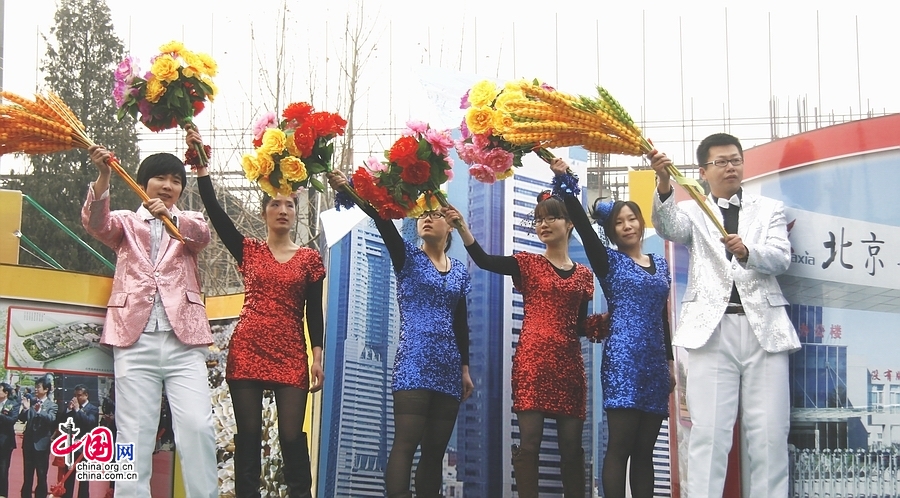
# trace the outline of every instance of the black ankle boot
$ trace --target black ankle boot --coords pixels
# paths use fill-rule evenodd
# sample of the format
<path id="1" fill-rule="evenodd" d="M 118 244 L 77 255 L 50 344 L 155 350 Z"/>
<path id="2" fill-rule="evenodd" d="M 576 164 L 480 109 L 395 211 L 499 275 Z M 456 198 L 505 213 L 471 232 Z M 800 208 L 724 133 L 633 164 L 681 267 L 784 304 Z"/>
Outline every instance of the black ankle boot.
<path id="1" fill-rule="evenodd" d="M 261 448 L 260 441 L 254 437 L 247 437 L 240 434 L 235 434 L 234 439 L 235 446 L 234 459 L 235 498 L 260 498 Z"/>
<path id="2" fill-rule="evenodd" d="M 283 472 L 285 483 L 288 489 L 288 494 L 289 498 L 311 498 L 311 487 L 312 483 L 311 466 L 306 434 L 304 432 L 297 441 L 290 442 L 281 441 L 283 462 Z"/>

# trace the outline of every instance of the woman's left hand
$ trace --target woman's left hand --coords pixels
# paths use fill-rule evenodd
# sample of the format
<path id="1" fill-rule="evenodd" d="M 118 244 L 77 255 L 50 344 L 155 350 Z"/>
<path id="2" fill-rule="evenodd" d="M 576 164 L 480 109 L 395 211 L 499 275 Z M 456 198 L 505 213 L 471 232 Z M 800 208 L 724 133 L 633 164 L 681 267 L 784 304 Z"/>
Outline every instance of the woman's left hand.
<path id="1" fill-rule="evenodd" d="M 461 401 L 465 401 L 472 393 L 474 390 L 474 384 L 470 377 L 467 366 L 463 368 L 462 377 L 462 397 Z"/>
<path id="2" fill-rule="evenodd" d="M 325 379 L 324 372 L 321 362 L 314 362 L 310 369 L 311 382 L 309 390 L 310 393 L 314 393 L 319 391 L 323 388 Z"/>

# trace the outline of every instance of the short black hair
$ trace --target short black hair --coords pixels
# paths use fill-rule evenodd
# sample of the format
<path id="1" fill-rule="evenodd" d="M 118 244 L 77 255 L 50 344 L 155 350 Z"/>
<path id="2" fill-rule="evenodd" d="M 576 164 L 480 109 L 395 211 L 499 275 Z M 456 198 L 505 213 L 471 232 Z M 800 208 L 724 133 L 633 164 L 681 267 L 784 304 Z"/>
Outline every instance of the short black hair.
<path id="1" fill-rule="evenodd" d="M 145 158 L 140 165 L 137 174 L 137 183 L 146 189 L 150 179 L 160 175 L 164 175 L 171 174 L 179 176 L 181 180 L 182 188 L 186 186 L 187 181 L 184 162 L 174 155 L 169 153 L 156 153 Z"/>
<path id="2" fill-rule="evenodd" d="M 73 388 L 73 392 L 76 393 L 81 390 L 84 394 L 89 396 L 89 391 L 87 387 L 83 384 L 78 384 Z"/>
<path id="3" fill-rule="evenodd" d="M 50 391 L 53 389 L 52 384 L 49 380 L 44 377 L 41 377 L 35 381 L 35 388 L 39 385 L 41 385 L 45 390 Z"/>
<path id="4" fill-rule="evenodd" d="M 7 396 L 8 397 L 12 396 L 13 392 L 13 389 L 11 385 L 5 382 L 1 382 L 3 383 L 0 383 L 0 390 L 6 392 Z"/>
<path id="5" fill-rule="evenodd" d="M 739 139 L 729 134 L 723 133 L 717 133 L 707 137 L 701 141 L 696 152 L 698 164 L 701 168 L 704 168 L 709 158 L 709 148 L 717 146 L 722 146 L 735 145 L 738 149 L 741 156 L 743 156 L 743 150 Z"/>

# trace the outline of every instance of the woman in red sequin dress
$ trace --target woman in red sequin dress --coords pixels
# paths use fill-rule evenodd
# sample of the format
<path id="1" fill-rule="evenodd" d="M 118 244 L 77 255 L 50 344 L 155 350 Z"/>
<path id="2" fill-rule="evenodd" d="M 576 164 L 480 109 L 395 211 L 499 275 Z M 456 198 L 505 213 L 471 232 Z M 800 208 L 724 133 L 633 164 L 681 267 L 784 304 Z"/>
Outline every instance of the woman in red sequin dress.
<path id="1" fill-rule="evenodd" d="M 279 436 L 284 464 L 284 477 L 290 498 L 310 496 L 311 478 L 307 441 L 303 426 L 308 394 L 320 390 L 324 381 L 322 362 L 323 331 L 322 296 L 325 270 L 319 253 L 312 249 L 298 246 L 290 238 L 290 231 L 296 221 L 297 196 L 263 197 L 263 214 L 267 230 L 267 240 L 247 238 L 240 234 L 218 202 L 206 168 L 197 168 L 199 191 L 211 222 L 223 243 L 236 260 L 244 279 L 245 289 L 244 303 L 230 343 L 226 369 L 226 376 L 233 403 L 238 432 L 235 436 L 235 494 L 239 498 L 260 496 L 259 485 L 261 467 L 262 397 L 264 388 L 274 390 L 278 412 Z M 304 307 L 314 362 L 310 368 L 304 331 Z M 193 129 L 187 135 L 188 144 L 202 144 L 199 134 Z"/>
<path id="2" fill-rule="evenodd" d="M 512 368 L 513 409 L 517 415 L 520 434 L 520 445 L 513 448 L 513 465 L 519 498 L 536 498 L 538 494 L 538 480 L 539 454 L 545 418 L 556 418 L 564 493 L 566 498 L 584 497 L 586 487 L 583 449 L 581 445 L 586 409 L 586 377 L 581 349 L 579 328 L 587 314 L 587 306 L 593 295 L 593 273 L 586 267 L 575 263 L 569 258 L 568 241 L 573 227 L 562 201 L 548 193 L 539 197 L 534 212 L 534 225 L 538 238 L 547 246 L 543 255 L 523 252 L 510 256 L 487 255 L 474 238 L 458 211 L 453 208 L 445 208 L 444 213 L 449 223 L 460 223 L 459 233 L 473 261 L 481 268 L 513 277 L 514 286 L 523 296 L 524 316 Z"/>

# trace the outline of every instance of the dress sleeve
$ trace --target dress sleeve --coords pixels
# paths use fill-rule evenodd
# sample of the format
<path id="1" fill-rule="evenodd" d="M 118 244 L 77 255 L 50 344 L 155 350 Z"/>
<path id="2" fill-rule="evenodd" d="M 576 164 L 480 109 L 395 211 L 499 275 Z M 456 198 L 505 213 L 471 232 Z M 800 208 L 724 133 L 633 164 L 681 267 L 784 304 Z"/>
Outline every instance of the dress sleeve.
<path id="1" fill-rule="evenodd" d="M 581 238 L 589 262 L 594 272 L 598 278 L 603 278 L 607 276 L 609 269 L 609 260 L 606 246 L 602 242 L 592 225 L 582 206 L 577 197 L 570 195 L 564 195 L 563 198 L 568 213 L 575 227 Z"/>
<path id="2" fill-rule="evenodd" d="M 469 365 L 469 328 L 467 320 L 467 301 L 464 295 L 459 300 L 455 309 L 453 327 L 456 340 L 461 359 L 462 365 Z"/>
<path id="3" fill-rule="evenodd" d="M 465 247 L 474 263 L 481 268 L 495 273 L 512 276 L 515 280 L 521 277 L 518 261 L 512 256 L 508 256 L 488 255 L 483 249 L 477 241 Z"/>
<path id="4" fill-rule="evenodd" d="M 585 322 L 588 314 L 588 303 L 591 301 L 582 301 L 579 307 L 576 330 L 578 336 L 586 336 Z"/>
<path id="5" fill-rule="evenodd" d="M 323 347 L 324 330 L 323 307 L 323 278 L 309 284 L 306 299 L 306 317 L 311 347 Z"/>
<path id="6" fill-rule="evenodd" d="M 666 353 L 667 360 L 672 361 L 674 360 L 674 356 L 671 337 L 671 328 L 669 318 L 669 310 L 668 304 L 663 307 L 662 314 L 662 322 L 664 334 L 664 338 Z"/>
<path id="7" fill-rule="evenodd" d="M 223 243 L 235 259 L 238 265 L 242 265 L 243 247 L 244 236 L 237 229 L 230 218 L 217 201 L 211 179 L 208 175 L 198 177 L 197 180 L 200 196 L 212 224 Z"/>
<path id="8" fill-rule="evenodd" d="M 361 208 L 374 222 L 389 252 L 395 272 L 396 273 L 401 271 L 405 263 L 406 255 L 406 248 L 403 239 L 392 220 L 386 220 L 380 217 L 376 211 L 370 206 Z"/>

